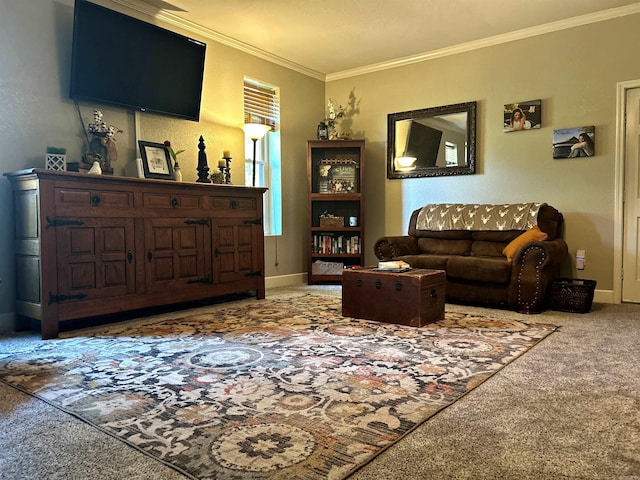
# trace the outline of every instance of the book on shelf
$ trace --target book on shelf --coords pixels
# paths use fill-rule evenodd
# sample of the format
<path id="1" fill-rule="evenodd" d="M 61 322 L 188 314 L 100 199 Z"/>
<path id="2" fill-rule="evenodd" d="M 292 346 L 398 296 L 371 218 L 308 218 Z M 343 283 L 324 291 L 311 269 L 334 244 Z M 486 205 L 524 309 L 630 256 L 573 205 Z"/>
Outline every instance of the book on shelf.
<path id="1" fill-rule="evenodd" d="M 331 233 L 325 233 L 323 234 L 315 234 L 312 238 L 312 253 L 321 254 L 360 254 L 361 252 L 360 237 L 356 235 L 338 235 Z"/>

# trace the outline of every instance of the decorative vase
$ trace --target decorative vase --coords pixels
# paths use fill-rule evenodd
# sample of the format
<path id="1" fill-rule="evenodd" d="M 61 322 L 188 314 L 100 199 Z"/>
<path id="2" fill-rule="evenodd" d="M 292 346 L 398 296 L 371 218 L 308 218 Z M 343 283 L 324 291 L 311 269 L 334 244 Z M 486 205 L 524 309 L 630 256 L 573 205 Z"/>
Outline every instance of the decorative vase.
<path id="1" fill-rule="evenodd" d="M 182 175 L 180 167 L 178 163 L 176 162 L 174 166 L 174 180 L 177 182 L 182 182 Z"/>
<path id="2" fill-rule="evenodd" d="M 99 162 L 98 161 L 94 161 L 92 166 L 88 172 L 90 174 L 100 175 L 102 174 L 102 170 Z"/>

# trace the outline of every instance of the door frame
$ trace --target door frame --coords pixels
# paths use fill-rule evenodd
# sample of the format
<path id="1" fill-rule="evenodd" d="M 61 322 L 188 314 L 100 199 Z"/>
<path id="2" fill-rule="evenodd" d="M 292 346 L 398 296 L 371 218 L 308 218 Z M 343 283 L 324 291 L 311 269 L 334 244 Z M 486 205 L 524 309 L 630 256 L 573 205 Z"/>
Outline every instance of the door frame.
<path id="1" fill-rule="evenodd" d="M 614 211 L 614 242 L 613 289 L 610 303 L 622 303 L 622 270 L 624 243 L 624 210 L 625 164 L 626 160 L 625 153 L 625 147 L 626 137 L 625 133 L 626 123 L 625 119 L 627 90 L 635 88 L 640 88 L 640 79 L 627 81 L 617 83 L 616 110 L 616 139 L 615 162 Z"/>

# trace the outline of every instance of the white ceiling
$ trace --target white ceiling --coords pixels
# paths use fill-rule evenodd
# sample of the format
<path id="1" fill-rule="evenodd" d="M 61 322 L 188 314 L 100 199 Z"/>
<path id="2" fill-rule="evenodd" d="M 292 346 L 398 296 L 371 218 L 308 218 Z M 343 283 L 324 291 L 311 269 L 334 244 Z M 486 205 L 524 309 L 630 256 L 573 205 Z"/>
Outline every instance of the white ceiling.
<path id="1" fill-rule="evenodd" d="M 364 69 L 377 68 L 491 44 L 640 12 L 640 1 L 631 0 L 269 0 L 113 0 L 182 25 L 198 29 L 209 36 L 291 64 L 320 78 L 348 76 Z"/>

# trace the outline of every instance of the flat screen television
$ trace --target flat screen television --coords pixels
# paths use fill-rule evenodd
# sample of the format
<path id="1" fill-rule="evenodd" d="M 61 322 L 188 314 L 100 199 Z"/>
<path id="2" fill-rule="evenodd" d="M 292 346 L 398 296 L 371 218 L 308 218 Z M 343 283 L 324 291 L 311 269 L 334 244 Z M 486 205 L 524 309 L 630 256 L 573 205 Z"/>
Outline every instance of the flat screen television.
<path id="1" fill-rule="evenodd" d="M 70 98 L 112 104 L 143 111 L 149 111 L 195 121 L 199 121 L 204 70 L 206 44 L 84 0 L 75 0 Z"/>

